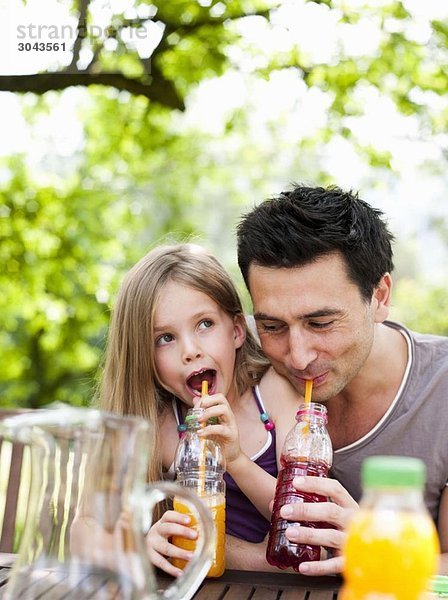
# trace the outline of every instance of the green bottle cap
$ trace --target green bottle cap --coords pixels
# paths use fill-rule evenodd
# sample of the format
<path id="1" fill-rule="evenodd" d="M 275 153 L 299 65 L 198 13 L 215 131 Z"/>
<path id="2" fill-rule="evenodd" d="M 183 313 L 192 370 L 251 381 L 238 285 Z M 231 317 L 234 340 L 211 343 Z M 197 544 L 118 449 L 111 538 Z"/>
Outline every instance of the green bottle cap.
<path id="1" fill-rule="evenodd" d="M 198 421 L 198 415 L 196 414 L 187 414 L 185 418 L 185 422 L 186 424 L 191 423 L 197 421 Z"/>
<path id="2" fill-rule="evenodd" d="M 363 487 L 367 488 L 374 487 L 405 487 L 422 489 L 425 482 L 426 469 L 424 463 L 419 459 L 410 457 L 394 456 L 373 456 L 364 460 L 361 475 Z"/>
<path id="3" fill-rule="evenodd" d="M 430 580 L 430 587 L 431 591 L 437 594 L 442 594 L 446 597 L 448 597 L 448 576 L 439 575 Z"/>
<path id="4" fill-rule="evenodd" d="M 199 415 L 195 414 L 190 414 L 192 415 L 187 415 L 185 418 L 185 424 L 193 423 L 198 421 L 199 419 Z M 215 425 L 220 423 L 218 417 L 212 417 L 208 419 L 207 424 L 211 425 Z"/>
<path id="5" fill-rule="evenodd" d="M 192 424 L 196 421 L 198 421 L 205 411 L 205 409 L 201 407 L 191 407 L 187 412 L 187 414 L 185 418 L 185 424 L 189 424 L 190 423 Z"/>

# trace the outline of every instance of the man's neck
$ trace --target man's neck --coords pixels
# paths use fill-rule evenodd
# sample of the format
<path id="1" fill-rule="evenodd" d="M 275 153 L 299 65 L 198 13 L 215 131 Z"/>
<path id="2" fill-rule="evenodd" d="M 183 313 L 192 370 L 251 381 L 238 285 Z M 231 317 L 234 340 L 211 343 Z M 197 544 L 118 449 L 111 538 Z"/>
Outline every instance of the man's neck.
<path id="1" fill-rule="evenodd" d="M 383 324 L 378 324 L 376 331 L 372 350 L 365 364 L 357 375 L 341 393 L 326 403 L 328 410 L 328 428 L 335 450 L 352 443 L 366 435 L 380 420 L 387 411 L 396 397 L 404 376 L 408 359 L 408 352 L 406 340 L 400 332 Z"/>

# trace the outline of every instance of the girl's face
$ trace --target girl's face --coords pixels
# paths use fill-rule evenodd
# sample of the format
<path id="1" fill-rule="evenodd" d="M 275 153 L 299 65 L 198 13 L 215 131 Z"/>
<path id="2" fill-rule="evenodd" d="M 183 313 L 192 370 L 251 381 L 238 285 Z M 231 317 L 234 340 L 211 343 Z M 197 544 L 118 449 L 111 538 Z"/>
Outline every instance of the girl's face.
<path id="1" fill-rule="evenodd" d="M 232 385 L 235 365 L 236 351 L 245 341 L 245 330 L 242 324 L 242 317 L 231 318 L 217 303 L 204 293 L 170 280 L 163 289 L 154 313 L 154 326 L 155 362 L 161 385 L 189 406 L 193 405 L 192 397 L 201 395 L 201 381 L 207 379 L 209 387 L 209 394 L 222 393 L 231 401 L 229 394 L 233 389 Z"/>

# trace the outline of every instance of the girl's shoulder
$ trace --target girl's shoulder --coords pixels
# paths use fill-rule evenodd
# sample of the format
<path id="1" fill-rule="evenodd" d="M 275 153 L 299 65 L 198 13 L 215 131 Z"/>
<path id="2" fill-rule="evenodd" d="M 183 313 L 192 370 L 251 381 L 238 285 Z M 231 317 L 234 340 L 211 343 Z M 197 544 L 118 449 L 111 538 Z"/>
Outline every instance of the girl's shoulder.
<path id="1" fill-rule="evenodd" d="M 303 401 L 303 397 L 294 389 L 287 379 L 277 373 L 273 367 L 270 367 L 261 380 L 259 384 L 260 393 L 267 410 L 274 420 L 274 421 L 286 419 L 290 423 L 296 412 L 299 404 Z"/>
<path id="2" fill-rule="evenodd" d="M 274 367 L 270 366 L 261 379 L 259 384 L 260 390 L 269 395 L 278 395 L 280 390 L 286 400 L 293 400 L 297 401 L 304 398 L 297 392 L 286 378 L 278 374 Z"/>

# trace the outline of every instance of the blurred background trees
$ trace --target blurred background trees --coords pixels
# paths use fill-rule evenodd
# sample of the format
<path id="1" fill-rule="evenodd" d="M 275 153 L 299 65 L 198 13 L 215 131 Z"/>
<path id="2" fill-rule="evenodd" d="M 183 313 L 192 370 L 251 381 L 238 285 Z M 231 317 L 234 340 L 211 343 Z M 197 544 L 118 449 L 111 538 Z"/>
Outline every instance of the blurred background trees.
<path id="1" fill-rule="evenodd" d="M 422 6 L 416 1 L 202 0 L 80 0 L 66 3 L 68 14 L 83 30 L 101 21 L 104 37 L 79 36 L 69 53 L 41 68 L 41 73 L 0 76 L 2 126 L 10 132 L 0 147 L 0 251 L 2 259 L 0 309 L 0 406 L 40 406 L 58 399 L 84 405 L 92 399 L 113 299 L 124 271 L 159 241 L 195 237 L 218 254 L 244 292 L 235 263 L 234 225 L 242 212 L 295 181 L 360 189 L 361 196 L 387 213 L 397 237 L 395 315 L 412 327 L 448 335 L 448 306 L 443 269 L 448 236 L 446 199 L 447 169 L 448 10 L 441 2 Z M 131 30 L 144 27 L 146 43 L 138 44 Z"/>

